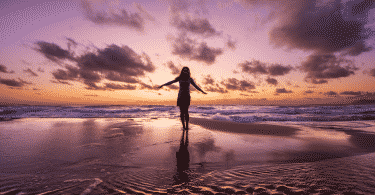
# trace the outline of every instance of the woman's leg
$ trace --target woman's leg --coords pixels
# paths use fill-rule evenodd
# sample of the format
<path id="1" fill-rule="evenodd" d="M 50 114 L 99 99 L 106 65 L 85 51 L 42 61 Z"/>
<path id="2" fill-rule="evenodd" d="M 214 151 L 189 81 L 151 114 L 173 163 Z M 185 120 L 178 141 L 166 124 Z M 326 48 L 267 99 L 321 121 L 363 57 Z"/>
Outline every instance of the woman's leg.
<path id="1" fill-rule="evenodd" d="M 185 117 L 186 125 L 186 129 L 188 129 L 189 117 L 189 115 L 188 110 L 189 106 L 187 106 L 185 112 Z"/>
<path id="2" fill-rule="evenodd" d="M 184 129 L 188 129 L 189 116 L 188 109 L 189 106 L 187 105 L 183 106 L 180 106 L 180 111 L 181 113 L 180 118 L 181 116 L 181 121 L 184 121 L 186 121 L 186 125 L 185 126 L 184 122 L 183 123 L 183 125 Z"/>
<path id="3" fill-rule="evenodd" d="M 184 108 L 185 107 L 179 106 L 180 108 L 180 116 L 183 127 L 183 129 L 186 129 L 185 124 L 185 120 L 184 113 L 185 115 Z"/>

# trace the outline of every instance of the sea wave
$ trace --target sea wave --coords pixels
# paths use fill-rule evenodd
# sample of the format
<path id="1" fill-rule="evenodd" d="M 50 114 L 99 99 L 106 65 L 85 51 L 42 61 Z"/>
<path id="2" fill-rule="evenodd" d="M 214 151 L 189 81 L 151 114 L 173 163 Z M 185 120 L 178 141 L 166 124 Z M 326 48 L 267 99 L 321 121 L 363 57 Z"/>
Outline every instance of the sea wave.
<path id="1" fill-rule="evenodd" d="M 295 106 L 259 106 L 237 105 L 221 105 L 199 106 L 192 105 L 189 109 L 190 115 L 193 117 L 207 118 L 217 120 L 226 120 L 235 122 L 248 123 L 263 121 L 350 121 L 375 120 L 375 105 L 360 105 L 338 106 L 313 106 L 309 107 Z M 178 107 L 172 106 L 147 105 L 145 106 L 66 106 L 62 107 L 58 106 L 16 106 L 0 107 L 0 119 L 19 118 L 108 118 L 179 118 L 179 111 Z"/>

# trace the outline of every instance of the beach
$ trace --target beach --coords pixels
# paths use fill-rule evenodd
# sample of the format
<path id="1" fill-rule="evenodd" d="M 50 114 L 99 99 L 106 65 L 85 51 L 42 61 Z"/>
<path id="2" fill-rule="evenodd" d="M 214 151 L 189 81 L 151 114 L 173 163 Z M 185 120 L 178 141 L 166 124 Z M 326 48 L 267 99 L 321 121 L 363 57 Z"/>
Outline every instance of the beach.
<path id="1" fill-rule="evenodd" d="M 0 150 L 1 154 L 0 167 L 0 194 L 136 194 L 175 194 L 179 193 L 212 194 L 343 194 L 374 194 L 375 178 L 374 154 L 375 148 L 374 121 L 319 122 L 275 122 L 239 123 L 200 118 L 192 118 L 188 131 L 183 131 L 180 121 L 176 118 L 25 118 L 0 122 Z"/>

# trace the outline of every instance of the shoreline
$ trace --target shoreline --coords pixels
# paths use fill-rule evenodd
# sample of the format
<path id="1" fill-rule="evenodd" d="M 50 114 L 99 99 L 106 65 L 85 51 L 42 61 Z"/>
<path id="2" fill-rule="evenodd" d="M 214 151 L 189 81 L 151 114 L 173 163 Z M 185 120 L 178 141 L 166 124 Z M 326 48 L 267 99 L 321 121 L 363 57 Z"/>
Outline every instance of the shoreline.
<path id="1" fill-rule="evenodd" d="M 260 123 L 240 123 L 229 121 L 223 121 L 210 119 L 200 118 L 191 117 L 189 123 L 196 125 L 198 125 L 202 127 L 210 130 L 214 130 L 226 132 L 246 134 L 266 135 L 277 136 L 288 136 L 295 135 L 296 132 L 301 130 L 300 129 L 294 128 L 289 126 L 275 125 Z"/>
<path id="2" fill-rule="evenodd" d="M 283 136 L 290 136 L 295 134 L 299 129 L 288 126 L 267 124 L 258 122 L 252 123 L 239 123 L 231 121 L 226 121 L 210 119 L 190 117 L 189 124 L 197 125 L 207 129 L 212 130 L 227 132 L 236 133 L 253 134 L 260 135 Z M 66 117 L 68 118 L 62 117 L 36 117 L 14 118 L 0 118 L 0 122 L 7 121 L 19 120 L 32 118 L 39 119 L 96 119 L 94 118 L 101 119 L 105 119 L 103 118 L 109 119 L 113 118 L 113 119 L 117 118 L 122 119 L 137 119 L 130 117 L 94 117 L 74 118 Z M 153 117 L 151 118 L 143 118 L 146 119 L 162 119 Z M 175 119 L 179 121 L 179 117 Z"/>

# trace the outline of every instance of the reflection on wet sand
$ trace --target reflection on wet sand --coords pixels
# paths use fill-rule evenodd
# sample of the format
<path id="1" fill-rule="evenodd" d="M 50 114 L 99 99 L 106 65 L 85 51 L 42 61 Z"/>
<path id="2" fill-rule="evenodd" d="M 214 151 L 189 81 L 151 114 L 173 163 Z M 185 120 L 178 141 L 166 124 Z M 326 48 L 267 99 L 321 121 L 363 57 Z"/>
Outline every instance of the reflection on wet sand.
<path id="1" fill-rule="evenodd" d="M 188 149 L 189 141 L 188 136 L 188 132 L 187 130 L 183 130 L 179 149 L 176 153 L 177 171 L 177 172 L 174 178 L 175 180 L 175 184 L 179 184 L 189 182 L 189 179 L 187 171 L 188 171 L 189 167 L 190 159 L 190 155 Z M 186 133 L 186 137 L 185 139 L 185 135 Z"/>

